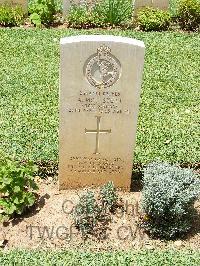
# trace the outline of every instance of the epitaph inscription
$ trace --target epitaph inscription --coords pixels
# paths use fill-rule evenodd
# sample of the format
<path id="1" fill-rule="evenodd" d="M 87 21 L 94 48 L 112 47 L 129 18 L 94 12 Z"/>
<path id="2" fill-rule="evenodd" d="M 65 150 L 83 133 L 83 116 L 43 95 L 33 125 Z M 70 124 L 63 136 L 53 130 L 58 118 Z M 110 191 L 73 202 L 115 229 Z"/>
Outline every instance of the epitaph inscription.
<path id="1" fill-rule="evenodd" d="M 124 167 L 124 163 L 121 158 L 114 158 L 110 160 L 106 158 L 92 157 L 77 157 L 72 156 L 69 161 L 68 168 L 70 172 L 75 173 L 82 173 L 91 174 L 89 173 L 100 174 L 104 173 L 107 174 L 119 174 L 123 171 Z"/>
<path id="2" fill-rule="evenodd" d="M 142 42 L 137 41 L 127 38 L 108 36 L 78 36 L 61 39 L 61 75 L 60 98 L 59 167 L 59 185 L 60 189 L 103 184 L 111 180 L 119 187 L 129 190 L 132 168 L 133 152 L 139 102 L 139 93 L 144 56 L 144 47 Z M 129 55 L 126 60 L 124 55 L 127 51 Z"/>

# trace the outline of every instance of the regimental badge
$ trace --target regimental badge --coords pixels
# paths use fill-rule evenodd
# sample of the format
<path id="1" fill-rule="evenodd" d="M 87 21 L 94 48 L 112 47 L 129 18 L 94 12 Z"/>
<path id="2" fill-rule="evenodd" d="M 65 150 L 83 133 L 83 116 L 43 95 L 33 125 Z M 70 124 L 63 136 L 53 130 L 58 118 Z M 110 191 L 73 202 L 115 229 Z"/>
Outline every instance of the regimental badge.
<path id="1" fill-rule="evenodd" d="M 119 61 L 115 56 L 111 54 L 111 50 L 108 46 L 102 45 L 97 49 L 97 53 L 94 54 L 89 57 L 84 66 L 84 74 L 89 83 L 93 86 L 100 89 L 109 87 L 116 83 L 119 78 L 120 78 L 121 72 L 121 65 Z"/>

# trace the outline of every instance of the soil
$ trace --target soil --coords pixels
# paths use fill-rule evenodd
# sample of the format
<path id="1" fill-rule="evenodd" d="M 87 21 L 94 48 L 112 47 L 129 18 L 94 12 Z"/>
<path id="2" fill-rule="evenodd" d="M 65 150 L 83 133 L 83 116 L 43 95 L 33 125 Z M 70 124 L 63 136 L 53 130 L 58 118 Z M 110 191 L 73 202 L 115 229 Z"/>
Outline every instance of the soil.
<path id="1" fill-rule="evenodd" d="M 48 179 L 38 179 L 39 187 L 39 197 L 37 203 L 22 217 L 18 217 L 6 223 L 0 225 L 0 247 L 5 250 L 16 248 L 38 249 L 47 248 L 60 249 L 60 248 L 98 251 L 109 250 L 118 250 L 139 249 L 143 248 L 152 249 L 159 248 L 163 249 L 168 248 L 181 248 L 200 249 L 200 200 L 195 203 L 195 207 L 197 211 L 197 215 L 194 220 L 191 232 L 186 235 L 184 239 L 180 239 L 175 241 L 164 241 L 152 239 L 138 227 L 137 223 L 139 218 L 140 212 L 138 208 L 141 197 L 140 188 L 135 186 L 134 192 L 127 192 L 117 191 L 124 206 L 124 211 L 119 208 L 112 217 L 105 234 L 100 234 L 102 239 L 97 239 L 93 236 L 84 241 L 79 231 L 73 225 L 72 209 L 79 200 L 79 197 L 85 193 L 88 189 L 93 190 L 97 195 L 98 189 L 88 188 L 73 190 L 59 191 L 55 181 L 50 178 Z"/>

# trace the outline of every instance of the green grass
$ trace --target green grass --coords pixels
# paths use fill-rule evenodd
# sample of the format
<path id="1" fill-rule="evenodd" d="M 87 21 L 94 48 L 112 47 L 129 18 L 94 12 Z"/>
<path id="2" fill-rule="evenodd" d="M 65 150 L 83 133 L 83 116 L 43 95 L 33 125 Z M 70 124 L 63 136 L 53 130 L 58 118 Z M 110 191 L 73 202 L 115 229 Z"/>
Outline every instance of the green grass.
<path id="1" fill-rule="evenodd" d="M 135 161 L 143 163 L 157 159 L 173 162 L 195 162 L 199 161 L 200 132 L 199 128 L 200 114 L 199 110 L 200 56 L 200 35 L 168 32 L 164 33 L 153 32 L 149 33 L 116 30 L 108 31 L 93 30 L 85 31 L 46 29 L 42 30 L 0 29 L 0 120 L 1 125 L 0 138 L 1 149 L 10 154 L 16 153 L 18 159 L 49 160 L 58 160 L 58 100 L 59 78 L 59 38 L 66 36 L 80 34 L 110 34 L 126 36 L 143 40 L 146 46 L 145 66 L 143 80 L 139 119 L 135 155 Z"/>
<path id="2" fill-rule="evenodd" d="M 18 266 L 24 265 L 35 266 L 35 265 L 40 266 L 50 266 L 54 265 L 59 266 L 69 265 L 74 266 L 91 266 L 95 265 L 104 266 L 112 266 L 116 265 L 121 266 L 135 265 L 140 266 L 175 266 L 196 266 L 200 265 L 200 253 L 196 251 L 157 251 L 127 252 L 99 253 L 98 253 L 67 251 L 26 251 L 28 250 L 20 251 L 15 250 L 7 253 L 0 253 L 0 266 L 9 266 L 13 265 Z"/>

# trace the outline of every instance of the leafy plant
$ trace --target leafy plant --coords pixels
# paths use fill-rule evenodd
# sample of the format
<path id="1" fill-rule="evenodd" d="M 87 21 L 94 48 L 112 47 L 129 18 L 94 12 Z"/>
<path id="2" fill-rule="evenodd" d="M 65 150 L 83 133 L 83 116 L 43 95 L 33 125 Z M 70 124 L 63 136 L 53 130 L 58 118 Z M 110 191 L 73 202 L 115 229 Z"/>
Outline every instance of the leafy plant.
<path id="1" fill-rule="evenodd" d="M 194 212 L 194 202 L 200 194 L 200 181 L 192 171 L 191 169 L 184 169 L 164 163 L 152 163 L 146 167 L 144 171 L 144 179 L 143 181 L 144 185 L 142 193 L 142 207 L 144 214 L 142 222 L 142 226 L 153 236 L 167 239 L 171 239 L 184 234 L 191 228 L 191 223 L 192 215 Z"/>
<path id="2" fill-rule="evenodd" d="M 22 7 L 18 6 L 14 7 L 15 6 L 5 5 L 0 5 L 0 25 L 5 26 L 18 26 L 24 23 L 24 21 L 25 15 L 23 10 Z"/>
<path id="3" fill-rule="evenodd" d="M 95 5 L 94 10 L 95 15 L 100 18 L 102 22 L 103 23 L 107 25 L 121 25 L 125 23 L 129 22 L 132 17 L 132 13 L 133 9 L 132 2 L 131 0 L 103 0 L 101 1 Z"/>
<path id="4" fill-rule="evenodd" d="M 0 203 L 1 219 L 7 219 L 11 217 L 15 214 L 22 214 L 26 208 L 31 206 L 35 203 L 36 198 L 33 192 L 38 189 L 38 188 L 34 180 L 33 174 L 38 169 L 31 162 L 26 164 L 22 165 L 18 162 L 11 159 L 12 158 L 5 157 L 1 152 L 0 157 L 0 196 L 1 194 Z"/>
<path id="5" fill-rule="evenodd" d="M 59 10 L 58 2 L 55 0 L 34 0 L 34 1 L 30 3 L 29 7 L 30 19 L 36 26 L 40 26 L 41 24 L 48 25 L 52 24 L 54 21 L 54 17 Z"/>
<path id="6" fill-rule="evenodd" d="M 167 11 L 156 9 L 150 7 L 146 7 L 138 12 L 137 20 L 140 29 L 146 31 L 161 31 L 166 30 L 169 28 L 171 20 L 170 13 Z"/>
<path id="7" fill-rule="evenodd" d="M 177 11 L 180 0 L 170 0 L 169 3 L 170 1 L 169 6 L 169 10 L 172 17 L 175 18 L 177 15 Z"/>
<path id="8" fill-rule="evenodd" d="M 41 24 L 41 19 L 40 15 L 36 13 L 32 13 L 30 16 L 30 20 L 36 27 L 40 27 L 42 23 Z"/>
<path id="9" fill-rule="evenodd" d="M 102 27 L 106 26 L 115 25 L 120 25 L 127 22 L 131 19 L 132 15 L 132 0 L 102 0 L 93 5 L 86 4 L 82 5 L 78 4 L 73 4 L 70 9 L 67 19 L 68 22 L 71 27 L 80 28 Z"/>
<path id="10" fill-rule="evenodd" d="M 118 196 L 115 188 L 113 182 L 112 183 L 111 181 L 106 184 L 100 189 L 100 195 L 101 203 L 104 209 L 107 209 L 112 212 L 116 207 L 117 205 Z"/>
<path id="11" fill-rule="evenodd" d="M 109 182 L 100 188 L 100 194 L 97 201 L 93 192 L 89 191 L 84 195 L 80 199 L 78 203 L 74 209 L 73 216 L 75 225 L 81 232 L 84 239 L 89 235 L 94 235 L 98 238 L 104 238 L 106 233 L 108 223 L 111 219 L 111 212 L 116 208 L 118 196 L 115 188 L 113 182 Z"/>
<path id="12" fill-rule="evenodd" d="M 181 29 L 195 31 L 200 29 L 200 0 L 180 0 L 177 13 L 178 18 Z"/>
<path id="13" fill-rule="evenodd" d="M 81 197 L 79 202 L 74 209 L 74 214 L 73 212 L 75 224 L 77 227 L 81 232 L 83 237 L 85 238 L 88 234 L 92 234 L 94 230 L 95 226 L 97 226 L 98 221 L 101 211 L 95 199 L 94 194 L 93 192 L 89 191 L 86 194 Z"/>
<path id="14" fill-rule="evenodd" d="M 98 27 L 103 25 L 100 20 L 98 16 L 95 16 L 95 15 L 92 8 L 91 8 L 87 5 L 83 5 L 73 4 L 70 8 L 69 13 L 67 17 L 67 21 L 68 21 L 70 27 L 77 28 L 91 28 Z"/>

